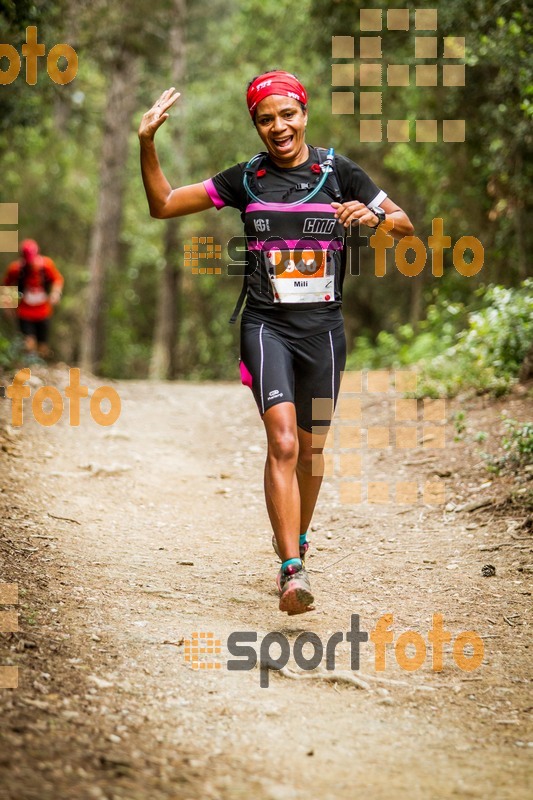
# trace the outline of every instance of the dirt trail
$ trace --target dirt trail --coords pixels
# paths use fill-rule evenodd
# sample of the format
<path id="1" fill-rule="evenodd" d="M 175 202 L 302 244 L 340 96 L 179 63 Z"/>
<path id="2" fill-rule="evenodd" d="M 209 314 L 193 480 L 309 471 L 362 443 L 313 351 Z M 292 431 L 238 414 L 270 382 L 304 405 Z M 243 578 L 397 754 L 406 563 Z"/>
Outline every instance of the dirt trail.
<path id="1" fill-rule="evenodd" d="M 236 384 L 163 384 L 113 383 L 122 398 L 122 417 L 109 429 L 96 425 L 85 408 L 79 428 L 69 427 L 67 416 L 47 430 L 31 419 L 28 406 L 23 429 L 4 432 L 0 580 L 19 582 L 20 632 L 0 636 L 0 663 L 19 665 L 20 688 L 1 690 L 0 799 L 7 800 L 107 798 L 111 800 L 179 800 L 251 798 L 259 800 L 353 800 L 363 792 L 368 799 L 530 798 L 532 742 L 530 676 L 531 544 L 522 513 L 450 512 L 440 506 L 342 505 L 334 482 L 326 483 L 314 523 L 309 567 L 317 610 L 294 619 L 278 613 L 274 581 L 276 566 L 262 494 L 263 431 L 249 392 Z M 402 671 L 389 644 L 385 672 L 376 673 L 372 643 L 361 646 L 361 676 L 374 677 L 367 688 L 269 673 L 269 688 L 260 688 L 260 670 L 228 671 L 226 641 L 232 631 L 257 632 L 256 652 L 267 632 L 281 631 L 292 647 L 301 631 L 316 632 L 324 644 L 338 630 L 345 634 L 337 649 L 336 671 L 350 671 L 350 648 L 345 640 L 352 614 L 360 614 L 362 630 L 370 631 L 383 614 L 393 614 L 394 642 L 403 631 L 418 630 L 427 643 L 426 661 L 418 671 Z M 494 495 L 485 473 L 461 441 L 439 452 L 438 469 L 447 479 L 448 498 L 457 504 Z M 480 668 L 468 674 L 457 667 L 449 644 L 444 647 L 444 670 L 433 672 L 427 634 L 434 613 L 440 613 L 453 636 L 474 629 L 484 641 L 485 655 Z M 401 466 L 428 453 L 369 453 L 369 469 L 376 480 L 399 470 L 405 480 L 430 480 L 437 463 Z M 185 645 L 194 632 L 212 632 L 222 645 L 218 659 L 221 669 L 195 669 L 185 660 Z M 478 402 L 469 413 L 483 417 L 484 426 L 497 424 L 499 405 L 483 409 Z M 60 367 L 41 376 L 62 390 L 68 378 Z M 496 577 L 483 578 L 480 567 L 489 562 L 496 566 Z M 386 409 L 379 403 L 371 414 L 378 424 Z M 0 401 L 4 424 L 8 401 Z M 92 389 L 105 381 L 88 379 Z"/>

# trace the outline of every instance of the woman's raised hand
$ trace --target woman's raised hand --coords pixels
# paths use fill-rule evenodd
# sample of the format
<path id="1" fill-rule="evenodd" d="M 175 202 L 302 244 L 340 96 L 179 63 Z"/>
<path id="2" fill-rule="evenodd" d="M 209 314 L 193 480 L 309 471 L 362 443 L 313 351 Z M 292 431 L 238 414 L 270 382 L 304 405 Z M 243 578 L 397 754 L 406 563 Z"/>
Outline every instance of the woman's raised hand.
<path id="1" fill-rule="evenodd" d="M 143 115 L 138 133 L 140 140 L 152 140 L 157 130 L 169 117 L 168 110 L 176 101 L 179 97 L 180 93 L 175 91 L 175 87 L 171 87 L 163 92 L 151 108 Z"/>

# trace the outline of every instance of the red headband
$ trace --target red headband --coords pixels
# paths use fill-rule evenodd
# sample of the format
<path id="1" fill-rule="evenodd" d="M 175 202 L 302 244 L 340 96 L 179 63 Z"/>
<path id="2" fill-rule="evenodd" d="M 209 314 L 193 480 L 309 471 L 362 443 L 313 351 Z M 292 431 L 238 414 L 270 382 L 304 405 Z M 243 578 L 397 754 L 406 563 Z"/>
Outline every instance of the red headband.
<path id="1" fill-rule="evenodd" d="M 36 241 L 29 239 L 25 239 L 21 244 L 20 251 L 21 255 L 25 258 L 28 263 L 32 263 L 35 258 L 39 252 L 39 247 Z"/>
<path id="2" fill-rule="evenodd" d="M 298 79 L 292 74 L 282 71 L 273 71 L 262 75 L 254 80 L 248 89 L 247 94 L 247 102 L 250 114 L 253 120 L 257 105 L 266 97 L 272 95 L 279 95 L 291 97 L 304 104 L 307 104 L 307 94 L 305 89 Z"/>

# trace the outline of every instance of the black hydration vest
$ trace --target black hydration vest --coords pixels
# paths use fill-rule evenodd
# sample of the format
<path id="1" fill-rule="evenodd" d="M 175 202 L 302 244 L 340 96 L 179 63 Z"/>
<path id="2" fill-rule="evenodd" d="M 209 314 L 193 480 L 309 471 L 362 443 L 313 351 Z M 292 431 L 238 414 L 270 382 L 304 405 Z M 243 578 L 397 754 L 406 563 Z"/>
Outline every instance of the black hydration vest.
<path id="1" fill-rule="evenodd" d="M 27 276 L 30 270 L 30 266 L 27 261 L 24 260 L 19 270 L 18 279 L 18 290 L 19 298 L 23 297 Z M 53 283 L 51 279 L 46 277 L 43 261 L 41 257 L 37 256 L 39 260 L 39 271 L 41 283 L 42 286 L 47 295 L 49 294 Z"/>
<path id="2" fill-rule="evenodd" d="M 245 169 L 243 179 L 244 186 L 250 199 L 262 202 L 258 196 L 264 189 L 258 176 L 261 172 L 262 166 L 269 154 L 265 152 L 258 154 L 251 159 Z M 335 169 L 334 153 L 324 148 L 316 148 L 320 165 L 330 164 L 330 169 L 322 186 L 328 188 L 329 192 L 339 204 L 343 199 Z M 322 178 L 323 174 L 318 174 L 313 181 L 296 184 L 290 187 L 281 199 L 285 203 L 293 192 L 306 192 L 304 200 L 316 189 Z M 231 325 L 235 323 L 239 315 L 248 291 L 248 275 L 244 274 L 241 292 L 230 320 Z M 340 268 L 340 287 L 342 288 L 346 266 L 346 233 L 345 231 Z M 302 208 L 306 208 L 303 201 Z M 330 152 L 332 155 L 328 158 Z"/>

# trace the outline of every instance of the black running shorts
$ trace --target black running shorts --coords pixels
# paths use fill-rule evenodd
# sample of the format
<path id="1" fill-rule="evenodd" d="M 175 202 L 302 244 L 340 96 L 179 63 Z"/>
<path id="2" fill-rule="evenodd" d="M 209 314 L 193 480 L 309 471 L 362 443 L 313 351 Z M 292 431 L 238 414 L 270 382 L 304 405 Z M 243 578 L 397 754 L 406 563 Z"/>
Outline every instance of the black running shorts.
<path id="1" fill-rule="evenodd" d="M 328 402 L 315 404 L 315 418 L 313 418 L 313 398 L 331 399 L 335 405 L 339 391 L 341 374 L 345 367 L 346 345 L 343 324 L 333 330 L 305 337 L 291 338 L 269 328 L 267 323 L 243 322 L 241 324 L 241 361 L 240 366 L 242 383 L 251 388 L 261 416 L 271 407 L 281 402 L 292 402 L 295 406 L 298 426 L 311 433 L 313 425 L 330 425 L 330 416 L 321 416 Z"/>
<path id="2" fill-rule="evenodd" d="M 49 330 L 49 322 L 47 318 L 42 320 L 32 321 L 19 318 L 19 325 L 21 332 L 24 336 L 31 336 L 35 338 L 38 343 L 47 343 Z"/>

